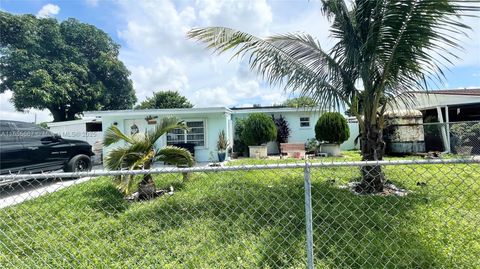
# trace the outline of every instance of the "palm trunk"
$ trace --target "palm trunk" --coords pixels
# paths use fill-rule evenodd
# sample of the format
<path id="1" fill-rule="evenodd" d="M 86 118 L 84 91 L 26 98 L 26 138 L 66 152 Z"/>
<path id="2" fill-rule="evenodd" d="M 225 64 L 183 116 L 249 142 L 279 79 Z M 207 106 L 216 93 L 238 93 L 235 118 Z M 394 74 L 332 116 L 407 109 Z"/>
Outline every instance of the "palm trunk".
<path id="1" fill-rule="evenodd" d="M 142 181 L 139 183 L 138 188 L 139 199 L 149 199 L 154 197 L 156 192 L 156 186 L 151 175 L 152 174 L 145 174 L 143 177 Z M 146 163 L 144 167 L 144 169 L 148 169 L 152 168 L 150 163 Z"/>
<path id="2" fill-rule="evenodd" d="M 369 122 L 365 122 L 365 130 L 362 136 L 361 146 L 362 160 L 367 161 L 375 161 L 382 160 L 384 155 L 385 145 L 382 129 L 378 128 L 376 125 Z M 356 188 L 357 193 L 374 193 L 382 191 L 384 187 L 385 178 L 381 166 L 377 165 L 373 166 L 364 166 L 361 168 L 362 180 L 360 184 Z"/>

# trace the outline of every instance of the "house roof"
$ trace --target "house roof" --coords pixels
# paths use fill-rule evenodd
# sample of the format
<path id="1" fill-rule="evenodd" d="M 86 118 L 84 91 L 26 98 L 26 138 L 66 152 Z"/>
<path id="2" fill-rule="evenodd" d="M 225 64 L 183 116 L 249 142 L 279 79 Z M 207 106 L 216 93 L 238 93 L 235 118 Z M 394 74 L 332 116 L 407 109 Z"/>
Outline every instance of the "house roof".
<path id="1" fill-rule="evenodd" d="M 427 92 L 425 91 L 418 91 L 413 93 L 416 93 L 432 94 L 451 95 L 459 95 L 476 96 L 480 96 L 480 88 L 468 88 L 470 89 L 465 88 L 463 89 L 456 89 L 436 90 L 432 90 Z"/>
<path id="2" fill-rule="evenodd" d="M 142 109 L 118 110 L 96 111 L 87 111 L 82 114 L 89 117 L 102 116 L 133 115 L 144 115 L 148 114 L 167 115 L 195 114 L 196 113 L 229 113 L 233 112 L 228 108 L 224 107 L 206 107 L 202 108 L 187 108 L 165 109 Z"/>
<path id="3" fill-rule="evenodd" d="M 67 121 L 57 122 L 53 122 L 47 123 L 47 126 L 50 127 L 55 127 L 62 126 L 79 124 L 88 123 L 93 123 L 97 122 L 98 123 L 102 123 L 101 118 L 91 117 L 85 117 L 80 119 Z"/>
<path id="4" fill-rule="evenodd" d="M 261 107 L 249 107 L 231 108 L 232 111 L 233 109 L 233 114 L 253 113 L 256 112 L 268 113 L 289 112 L 318 112 L 323 111 L 318 107 L 302 107 L 298 108 L 281 106 L 265 106 Z"/>

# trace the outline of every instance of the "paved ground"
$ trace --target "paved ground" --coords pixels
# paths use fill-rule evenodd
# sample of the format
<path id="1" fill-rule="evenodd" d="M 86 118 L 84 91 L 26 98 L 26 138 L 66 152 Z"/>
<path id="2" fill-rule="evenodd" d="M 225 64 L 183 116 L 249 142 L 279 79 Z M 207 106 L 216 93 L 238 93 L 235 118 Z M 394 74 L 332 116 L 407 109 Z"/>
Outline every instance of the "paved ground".
<path id="1" fill-rule="evenodd" d="M 84 177 L 86 178 L 74 179 L 58 179 L 24 180 L 12 183 L 4 184 L 0 184 L 0 208 L 4 208 L 10 206 L 54 192 L 63 189 L 72 185 L 88 181 L 92 177 Z M 101 165 L 97 165 L 93 167 L 92 171 L 101 171 L 105 168 Z M 196 167 L 205 167 L 209 165 L 209 163 L 197 163 Z M 153 168 L 164 167 L 164 165 L 156 164 Z"/>

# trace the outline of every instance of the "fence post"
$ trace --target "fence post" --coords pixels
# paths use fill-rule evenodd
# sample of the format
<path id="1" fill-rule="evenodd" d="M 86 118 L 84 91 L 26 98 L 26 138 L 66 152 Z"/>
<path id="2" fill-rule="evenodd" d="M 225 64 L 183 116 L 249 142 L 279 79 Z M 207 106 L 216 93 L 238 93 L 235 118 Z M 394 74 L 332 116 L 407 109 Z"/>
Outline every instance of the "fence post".
<path id="1" fill-rule="evenodd" d="M 307 269 L 314 269 L 313 256 L 313 241 L 312 208 L 311 190 L 310 169 L 310 164 L 306 161 L 304 171 L 304 177 L 305 199 L 305 206 L 306 228 L 306 243 L 307 250 L 306 248 L 307 254 Z"/>

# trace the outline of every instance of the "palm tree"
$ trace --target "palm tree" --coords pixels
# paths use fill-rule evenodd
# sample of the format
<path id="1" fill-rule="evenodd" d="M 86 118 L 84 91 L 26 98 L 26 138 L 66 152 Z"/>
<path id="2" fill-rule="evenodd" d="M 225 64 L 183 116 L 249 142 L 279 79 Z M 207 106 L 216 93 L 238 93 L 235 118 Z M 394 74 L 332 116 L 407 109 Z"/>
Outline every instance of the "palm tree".
<path id="1" fill-rule="evenodd" d="M 185 123 L 174 117 L 164 118 L 151 132 L 140 133 L 130 136 L 123 134 L 116 126 L 112 126 L 106 131 L 104 139 L 104 145 L 109 146 L 118 142 L 123 141 L 125 145 L 117 147 L 111 150 L 106 158 L 105 164 L 108 169 L 112 170 L 127 169 L 131 170 L 150 169 L 155 161 L 161 161 L 179 166 L 180 165 L 190 167 L 194 165 L 194 160 L 190 152 L 183 148 L 169 146 L 159 149 L 154 146 L 157 140 L 165 134 L 175 129 L 188 129 Z M 155 194 L 156 188 L 151 174 L 145 174 L 142 179 L 138 184 L 138 188 L 139 198 L 150 198 Z M 123 175 L 115 178 L 120 190 L 127 194 L 132 193 L 137 182 L 135 175 Z"/>
<path id="2" fill-rule="evenodd" d="M 361 151 L 363 160 L 382 160 L 384 154 L 385 144 L 383 139 L 384 113 L 387 107 L 395 108 L 400 102 L 411 106 L 413 99 L 412 91 L 421 90 L 428 90 L 427 84 L 441 82 L 445 79 L 442 70 L 460 47 L 457 35 L 466 33 L 469 27 L 455 19 L 462 16 L 472 15 L 480 9 L 470 1 L 426 0 L 359 0 L 353 1 L 335 0 L 322 0 L 322 11 L 331 21 L 331 34 L 336 42 L 330 50 L 325 51 L 314 37 L 303 33 L 293 33 L 271 36 L 263 39 L 237 30 L 223 27 L 196 28 L 189 31 L 187 36 L 202 42 L 219 54 L 231 50 L 235 51 L 233 57 L 247 57 L 250 67 L 272 85 L 284 86 L 285 91 L 297 92 L 301 96 L 312 97 L 322 109 L 329 110 L 348 108 L 359 121 L 361 135 Z M 357 187 L 357 191 L 371 193 L 383 190 L 384 176 L 380 166 L 362 167 L 362 182 Z"/>

